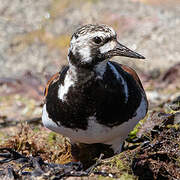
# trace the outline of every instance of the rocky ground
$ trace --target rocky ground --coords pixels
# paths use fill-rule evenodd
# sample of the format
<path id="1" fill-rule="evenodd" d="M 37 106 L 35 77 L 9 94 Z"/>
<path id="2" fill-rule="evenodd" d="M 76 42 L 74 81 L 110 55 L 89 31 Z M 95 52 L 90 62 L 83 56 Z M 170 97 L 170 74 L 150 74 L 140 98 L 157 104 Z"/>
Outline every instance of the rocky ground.
<path id="1" fill-rule="evenodd" d="M 70 37 L 76 28 L 83 24 L 90 23 L 104 23 L 112 26 L 117 31 L 120 42 L 145 56 L 147 60 L 133 60 L 126 58 L 114 58 L 114 60 L 129 65 L 137 70 L 144 86 L 149 100 L 149 112 L 144 124 L 130 133 L 129 141 L 125 145 L 125 151 L 118 156 L 102 162 L 91 175 L 92 178 L 104 178 L 105 174 L 107 178 L 134 179 L 145 179 L 149 178 L 154 179 L 178 179 L 180 170 L 179 149 L 179 127 L 178 122 L 180 118 L 178 113 L 179 109 L 180 83 L 180 5 L 179 0 L 114 0 L 110 2 L 107 0 L 76 0 L 78 1 L 68 0 L 64 1 L 58 0 L 28 0 L 24 1 L 16 0 L 0 0 L 0 102 L 0 146 L 14 149 L 27 157 L 30 155 L 39 156 L 45 161 L 56 163 L 65 163 L 71 160 L 68 142 L 61 137 L 43 128 L 41 124 L 41 112 L 43 101 L 43 92 L 44 86 L 48 78 L 54 73 L 58 71 L 62 65 L 67 63 L 66 56 Z M 14 174 L 18 177 L 24 170 L 18 171 L 20 165 L 12 170 L 12 163 L 1 164 L 0 160 L 0 176 L 6 177 L 10 171 L 13 179 Z M 45 173 L 50 173 L 41 161 L 40 166 Z M 7 153 L 7 150 L 2 150 L 2 153 Z M 140 142 L 133 142 L 137 138 Z M 10 167 L 9 171 L 5 167 Z M 56 176 L 51 171 L 52 176 Z M 102 173 L 97 175 L 98 171 Z"/>

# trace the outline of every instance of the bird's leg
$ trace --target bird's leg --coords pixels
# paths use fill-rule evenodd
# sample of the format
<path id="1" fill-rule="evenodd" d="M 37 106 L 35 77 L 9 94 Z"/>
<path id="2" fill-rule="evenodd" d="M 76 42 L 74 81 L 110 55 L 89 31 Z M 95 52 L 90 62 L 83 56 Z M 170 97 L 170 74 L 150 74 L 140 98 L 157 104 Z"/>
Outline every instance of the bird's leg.
<path id="1" fill-rule="evenodd" d="M 110 145 L 98 143 L 92 144 L 76 143 L 72 143 L 71 148 L 71 153 L 73 158 L 72 159 L 73 162 L 81 162 L 83 164 L 83 168 L 84 170 L 90 167 L 94 164 L 96 163 L 97 158 L 101 157 L 102 158 L 101 154 L 104 154 L 103 158 L 105 158 L 112 157 L 114 154 L 114 152 Z"/>
<path id="2" fill-rule="evenodd" d="M 79 162 L 80 160 L 80 156 L 79 158 L 80 154 L 80 150 L 77 144 L 73 143 L 71 143 L 71 152 L 72 158 L 72 162 Z"/>

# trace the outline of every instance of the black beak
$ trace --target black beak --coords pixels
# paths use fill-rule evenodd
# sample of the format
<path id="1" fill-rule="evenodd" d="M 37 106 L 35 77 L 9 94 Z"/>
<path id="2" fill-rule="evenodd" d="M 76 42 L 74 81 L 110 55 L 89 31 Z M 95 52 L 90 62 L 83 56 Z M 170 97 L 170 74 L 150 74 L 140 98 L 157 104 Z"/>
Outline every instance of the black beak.
<path id="1" fill-rule="evenodd" d="M 121 44 L 117 41 L 116 40 L 116 45 L 114 49 L 109 52 L 109 54 L 111 57 L 114 56 L 123 56 L 133 58 L 141 59 L 145 59 L 145 57 L 133 51 Z"/>

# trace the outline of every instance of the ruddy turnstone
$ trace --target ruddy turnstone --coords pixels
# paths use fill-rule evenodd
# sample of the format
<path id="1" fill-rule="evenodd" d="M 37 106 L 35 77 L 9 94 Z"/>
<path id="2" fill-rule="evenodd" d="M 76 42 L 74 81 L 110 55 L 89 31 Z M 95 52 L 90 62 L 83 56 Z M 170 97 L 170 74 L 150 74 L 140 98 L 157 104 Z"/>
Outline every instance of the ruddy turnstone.
<path id="1" fill-rule="evenodd" d="M 144 118 L 147 112 L 148 105 L 145 92 L 138 76 L 134 70 L 127 66 L 109 60 L 114 56 L 124 56 L 132 58 L 144 59 L 143 56 L 131 50 L 118 42 L 116 32 L 110 27 L 106 25 L 94 25 L 90 24 L 81 27 L 73 34 L 71 40 L 67 58 L 68 58 L 69 65 L 62 68 L 61 72 L 54 75 L 49 81 L 45 90 L 45 103 L 43 107 L 43 112 L 42 119 L 44 126 L 54 131 L 70 138 L 72 144 L 78 144 L 97 147 L 97 151 L 101 153 L 108 152 L 106 156 L 110 156 L 119 153 L 121 150 L 122 144 L 130 132 L 138 122 L 140 120 Z"/>

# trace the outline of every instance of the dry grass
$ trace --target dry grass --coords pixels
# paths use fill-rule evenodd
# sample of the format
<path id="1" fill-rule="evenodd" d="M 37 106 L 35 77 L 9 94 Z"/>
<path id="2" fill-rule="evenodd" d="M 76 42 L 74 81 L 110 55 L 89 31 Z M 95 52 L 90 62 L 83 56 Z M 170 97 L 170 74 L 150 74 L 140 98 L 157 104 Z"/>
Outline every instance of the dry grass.
<path id="1" fill-rule="evenodd" d="M 41 156 L 42 159 L 47 161 L 50 162 L 59 163 L 63 164 L 68 162 L 71 161 L 71 155 L 70 153 L 71 147 L 69 143 L 66 139 L 61 136 L 54 133 L 50 132 L 45 129 L 41 127 L 32 128 L 27 124 L 21 124 L 21 127 L 16 135 L 8 138 L 4 143 L 0 144 L 0 147 L 3 147 L 12 148 L 17 151 L 27 156 L 31 155 L 34 156 Z"/>

